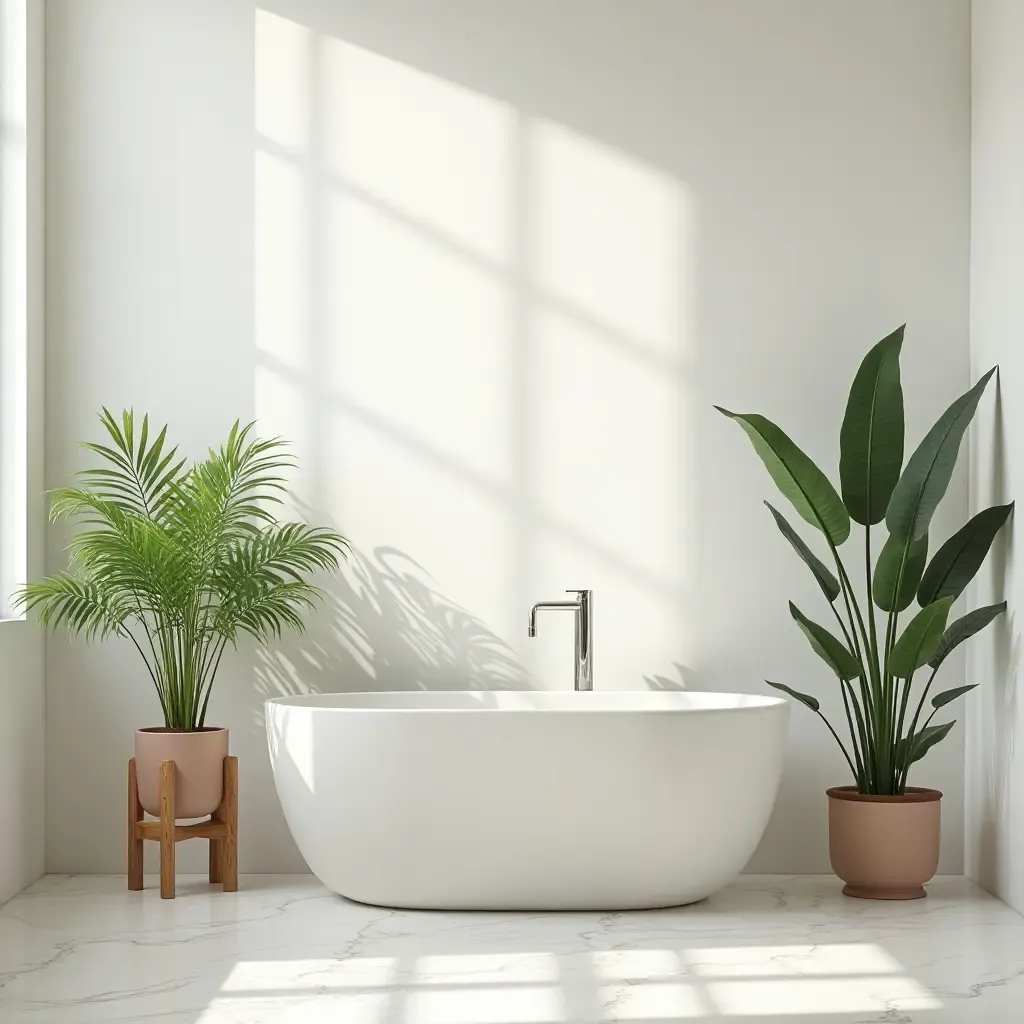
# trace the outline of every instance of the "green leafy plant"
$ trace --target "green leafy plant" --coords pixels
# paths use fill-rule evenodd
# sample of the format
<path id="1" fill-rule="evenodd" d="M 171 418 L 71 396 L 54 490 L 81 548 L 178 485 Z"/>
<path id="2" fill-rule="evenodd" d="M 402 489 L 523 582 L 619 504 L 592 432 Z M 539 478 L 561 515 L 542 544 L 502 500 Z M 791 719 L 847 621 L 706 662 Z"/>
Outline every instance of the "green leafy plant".
<path id="1" fill-rule="evenodd" d="M 803 519 L 822 534 L 836 572 L 817 556 L 778 510 L 767 505 L 780 531 L 812 573 L 840 629 L 839 637 L 790 604 L 790 613 L 812 648 L 838 678 L 849 735 L 846 743 L 821 711 L 819 700 L 783 684 L 768 681 L 819 715 L 839 745 L 862 794 L 904 794 L 910 767 L 946 736 L 955 722 L 932 724 L 937 712 L 977 684 L 955 687 L 931 696 L 929 713 L 923 717 L 936 675 L 949 654 L 1005 610 L 1005 602 L 980 608 L 947 625 L 950 608 L 980 568 L 995 537 L 1011 513 L 1012 504 L 985 509 L 939 547 L 929 562 L 929 528 L 952 476 L 962 439 L 995 368 L 947 409 L 904 465 L 904 411 L 899 359 L 905 332 L 902 326 L 869 350 L 854 378 L 841 430 L 840 494 L 812 460 L 774 423 L 758 414 L 740 414 L 716 407 L 743 428 L 777 486 Z M 859 598 L 838 550 L 851 536 L 851 520 L 864 528 L 863 567 L 866 591 Z M 887 536 L 875 558 L 872 530 L 885 521 Z M 916 599 L 919 608 L 904 626 L 899 619 Z M 923 684 L 916 685 L 922 670 L 928 672 Z"/>
<path id="2" fill-rule="evenodd" d="M 125 411 L 119 421 L 104 408 L 100 418 L 110 443 L 83 446 L 103 459 L 103 466 L 80 472 L 83 487 L 58 489 L 52 496 L 51 520 L 73 519 L 82 529 L 71 540 L 69 570 L 23 587 L 14 599 L 37 613 L 42 625 L 62 625 L 90 641 L 115 636 L 129 639 L 141 655 L 158 696 L 168 729 L 191 732 L 204 727 L 210 693 L 226 647 L 247 633 L 264 644 L 288 629 L 302 631 L 302 613 L 315 606 L 322 592 L 306 578 L 315 571 L 335 571 L 348 543 L 335 531 L 277 520 L 269 510 L 285 488 L 282 472 L 295 464 L 283 441 L 255 439 L 252 425 L 234 424 L 225 444 L 191 466 L 166 442 L 167 426 L 151 438 L 148 415 L 138 431 L 132 411 Z"/>

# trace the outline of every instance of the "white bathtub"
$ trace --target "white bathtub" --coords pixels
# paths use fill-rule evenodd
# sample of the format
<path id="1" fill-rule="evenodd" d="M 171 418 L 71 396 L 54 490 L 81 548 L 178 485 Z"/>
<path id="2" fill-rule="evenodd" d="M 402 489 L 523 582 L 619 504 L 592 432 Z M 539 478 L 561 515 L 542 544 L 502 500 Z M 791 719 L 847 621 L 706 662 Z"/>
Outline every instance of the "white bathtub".
<path id="1" fill-rule="evenodd" d="M 294 839 L 313 873 L 330 889 L 360 902 L 403 908 L 528 910 L 653 908 L 696 902 L 734 879 L 761 840 L 780 782 L 789 703 L 774 697 L 692 692 L 461 691 L 359 693 L 280 698 L 267 701 L 268 740 L 278 795 Z"/>

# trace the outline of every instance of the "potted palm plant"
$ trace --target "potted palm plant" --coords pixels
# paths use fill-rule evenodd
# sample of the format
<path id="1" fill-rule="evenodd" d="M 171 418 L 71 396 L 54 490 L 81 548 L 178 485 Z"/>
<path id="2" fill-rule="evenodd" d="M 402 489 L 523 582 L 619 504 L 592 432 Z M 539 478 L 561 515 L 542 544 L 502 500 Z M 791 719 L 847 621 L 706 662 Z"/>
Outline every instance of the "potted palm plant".
<path id="1" fill-rule="evenodd" d="M 159 765 L 164 759 L 176 762 L 176 817 L 191 818 L 213 813 L 222 797 L 222 762 L 228 751 L 228 729 L 205 724 L 209 700 L 225 648 L 247 633 L 264 644 L 287 629 L 302 630 L 302 613 L 314 606 L 321 593 L 307 578 L 316 570 L 336 571 L 347 542 L 335 531 L 275 519 L 270 509 L 286 486 L 281 472 L 295 464 L 282 441 L 254 438 L 254 424 L 233 426 L 224 445 L 190 466 L 166 440 L 167 426 L 151 437 L 148 415 L 138 430 L 131 410 L 117 419 L 105 408 L 100 417 L 109 439 L 84 445 L 104 463 L 79 473 L 82 487 L 57 489 L 52 498 L 51 519 L 75 521 L 82 529 L 71 539 L 69 570 L 25 586 L 16 596 L 17 602 L 36 612 L 42 625 L 62 625 L 89 641 L 120 636 L 136 647 L 160 704 L 164 724 L 135 732 L 135 752 L 140 802 L 150 814 L 159 814 Z"/>
<path id="2" fill-rule="evenodd" d="M 821 534 L 835 571 L 817 556 L 777 508 L 767 505 L 783 535 L 811 571 L 838 626 L 838 635 L 790 604 L 791 615 L 813 649 L 838 680 L 847 725 L 846 741 L 822 713 L 819 700 L 782 683 L 769 682 L 820 716 L 839 745 L 855 784 L 828 789 L 831 863 L 850 896 L 902 899 L 920 897 L 938 865 L 940 791 L 907 785 L 910 768 L 949 733 L 955 721 L 934 722 L 937 713 L 977 684 L 968 684 L 933 693 L 936 676 L 950 652 L 1005 611 L 1005 602 L 976 609 L 947 625 L 951 607 L 980 568 L 995 537 L 1012 511 L 1012 503 L 985 509 L 942 543 L 929 560 L 929 532 L 934 512 L 947 491 L 963 437 L 995 368 L 945 410 L 904 465 L 904 411 L 899 359 L 905 330 L 901 327 L 869 350 L 854 378 L 840 435 L 841 498 L 828 478 L 778 426 L 762 416 L 718 410 L 741 425 L 780 490 L 801 517 Z M 863 527 L 863 589 L 858 595 L 839 550 L 851 536 L 851 520 Z M 887 533 L 880 549 L 873 546 L 873 531 L 884 521 Z M 918 608 L 904 624 L 900 618 L 916 600 Z"/>

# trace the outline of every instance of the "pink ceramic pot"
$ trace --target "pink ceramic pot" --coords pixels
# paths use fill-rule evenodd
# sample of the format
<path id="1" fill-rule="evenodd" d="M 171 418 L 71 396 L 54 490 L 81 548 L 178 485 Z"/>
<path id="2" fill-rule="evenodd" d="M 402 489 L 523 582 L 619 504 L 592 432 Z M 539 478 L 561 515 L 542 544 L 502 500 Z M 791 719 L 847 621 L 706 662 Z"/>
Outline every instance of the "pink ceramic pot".
<path id="1" fill-rule="evenodd" d="M 936 790 L 908 786 L 903 796 L 860 794 L 854 786 L 828 789 L 830 859 L 834 871 L 846 884 L 843 891 L 846 895 L 863 898 L 899 900 L 919 898 L 926 895 L 923 885 L 933 877 L 938 868 L 940 841 L 940 804 L 942 793 Z"/>
<path id="2" fill-rule="evenodd" d="M 134 746 L 139 799 L 146 812 L 158 817 L 160 804 L 159 771 L 161 762 L 167 760 L 175 761 L 175 815 L 177 819 L 202 817 L 213 813 L 221 802 L 223 791 L 223 762 L 229 751 L 229 734 L 227 729 L 210 727 L 194 732 L 178 732 L 159 727 L 136 730 Z"/>

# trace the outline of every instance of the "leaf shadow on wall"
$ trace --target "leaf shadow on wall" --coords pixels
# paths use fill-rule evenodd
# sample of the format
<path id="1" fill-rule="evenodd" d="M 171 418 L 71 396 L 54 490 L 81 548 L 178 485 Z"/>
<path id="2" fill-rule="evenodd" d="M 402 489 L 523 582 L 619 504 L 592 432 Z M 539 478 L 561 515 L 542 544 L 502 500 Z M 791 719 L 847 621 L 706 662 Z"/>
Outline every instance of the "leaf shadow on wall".
<path id="1" fill-rule="evenodd" d="M 702 689 L 697 672 L 685 664 L 674 662 L 672 666 L 678 675 L 677 679 L 667 675 L 658 674 L 646 675 L 643 678 L 649 690 L 672 691 L 697 690 Z"/>
<path id="2" fill-rule="evenodd" d="M 652 153 L 630 134 L 634 108 L 649 112 L 652 97 L 668 105 L 662 79 L 651 77 L 609 123 L 593 125 L 581 114 L 606 105 L 589 98 L 580 110 L 578 74 L 564 81 L 566 109 L 494 78 L 490 71 L 409 46 L 409 19 L 324 3 L 283 2 L 255 16 L 253 406 L 261 431 L 291 439 L 304 471 L 297 485 L 312 503 L 328 511 L 363 548 L 352 590 L 333 598 L 313 630 L 327 629 L 326 650 L 273 670 L 272 693 L 296 675 L 327 690 L 523 686 L 526 673 L 493 663 L 494 633 L 436 597 L 436 585 L 379 560 L 380 544 L 408 552 L 517 650 L 531 602 L 574 584 L 599 594 L 600 620 L 616 627 L 600 658 L 601 672 L 639 686 L 643 670 L 668 663 L 686 649 L 695 492 L 682 486 L 694 464 L 692 322 L 698 209 L 686 177 L 688 159 L 678 146 Z M 571 647 L 544 639 L 521 653 L 545 685 L 569 685 Z M 506 14 L 494 11 L 494 57 L 533 93 L 533 45 L 510 55 L 502 42 Z M 453 25 L 474 65 L 481 52 L 474 15 Z M 363 621 L 363 611 L 384 641 L 364 657 Z M 597 54 L 618 40 L 601 39 L 601 22 L 582 17 L 579 31 L 597 33 Z M 603 59 L 584 60 L 595 85 L 610 83 Z M 643 37 L 662 40 L 662 21 L 654 16 Z"/>
<path id="3" fill-rule="evenodd" d="M 339 575 L 322 583 L 326 603 L 315 618 L 311 632 L 257 652 L 256 686 L 263 699 L 308 693 L 397 690 L 500 689 L 530 689 L 533 683 L 511 648 L 480 620 L 446 597 L 426 570 L 409 555 L 390 547 L 376 547 L 370 554 L 353 546 Z"/>

